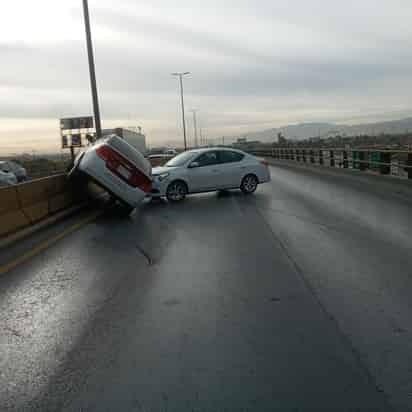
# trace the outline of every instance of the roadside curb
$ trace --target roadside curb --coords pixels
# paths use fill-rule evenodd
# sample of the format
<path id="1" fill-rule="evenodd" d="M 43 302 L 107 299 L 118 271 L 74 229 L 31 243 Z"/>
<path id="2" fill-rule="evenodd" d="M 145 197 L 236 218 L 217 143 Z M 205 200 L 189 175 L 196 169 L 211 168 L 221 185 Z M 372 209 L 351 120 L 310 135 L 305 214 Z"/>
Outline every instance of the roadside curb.
<path id="1" fill-rule="evenodd" d="M 86 208 L 90 203 L 88 202 L 83 202 L 83 203 L 76 205 L 64 210 L 59 212 L 33 225 L 23 229 L 13 234 L 7 236 L 3 239 L 0 239 L 0 249 L 4 248 L 13 244 L 28 237 L 34 233 L 49 227 L 66 218 Z"/>

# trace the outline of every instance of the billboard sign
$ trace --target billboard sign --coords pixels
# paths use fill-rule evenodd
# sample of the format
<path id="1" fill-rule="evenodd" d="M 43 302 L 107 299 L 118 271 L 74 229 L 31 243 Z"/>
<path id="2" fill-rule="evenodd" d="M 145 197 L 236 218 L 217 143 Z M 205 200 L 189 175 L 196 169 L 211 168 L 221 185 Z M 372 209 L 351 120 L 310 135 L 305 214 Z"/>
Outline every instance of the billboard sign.
<path id="1" fill-rule="evenodd" d="M 92 129 L 94 126 L 93 116 L 84 116 L 83 117 L 79 117 L 69 118 L 60 119 L 60 128 L 62 131 L 65 130 L 73 130 L 88 129 Z"/>

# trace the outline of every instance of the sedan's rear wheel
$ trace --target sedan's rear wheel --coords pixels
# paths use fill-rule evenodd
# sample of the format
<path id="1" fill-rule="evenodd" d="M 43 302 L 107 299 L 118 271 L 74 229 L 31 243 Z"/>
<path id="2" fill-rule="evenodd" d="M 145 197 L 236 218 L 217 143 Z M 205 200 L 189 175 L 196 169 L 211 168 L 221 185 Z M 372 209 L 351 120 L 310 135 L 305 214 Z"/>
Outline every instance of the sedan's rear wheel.
<path id="1" fill-rule="evenodd" d="M 186 196 L 188 191 L 187 187 L 185 183 L 181 181 L 175 181 L 170 184 L 167 189 L 166 194 L 167 199 L 172 202 L 178 202 L 184 200 Z"/>
<path id="2" fill-rule="evenodd" d="M 244 194 L 251 194 L 255 192 L 257 188 L 259 182 L 256 176 L 252 174 L 249 174 L 243 178 L 240 188 Z"/>

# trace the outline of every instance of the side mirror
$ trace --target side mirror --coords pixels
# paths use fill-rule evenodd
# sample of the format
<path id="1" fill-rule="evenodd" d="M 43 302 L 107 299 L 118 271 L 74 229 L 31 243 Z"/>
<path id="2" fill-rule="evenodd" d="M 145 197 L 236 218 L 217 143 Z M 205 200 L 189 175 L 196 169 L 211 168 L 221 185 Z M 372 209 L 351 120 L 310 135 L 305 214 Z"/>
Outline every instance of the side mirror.
<path id="1" fill-rule="evenodd" d="M 198 162 L 192 162 L 189 166 L 189 168 L 196 168 L 200 166 Z"/>

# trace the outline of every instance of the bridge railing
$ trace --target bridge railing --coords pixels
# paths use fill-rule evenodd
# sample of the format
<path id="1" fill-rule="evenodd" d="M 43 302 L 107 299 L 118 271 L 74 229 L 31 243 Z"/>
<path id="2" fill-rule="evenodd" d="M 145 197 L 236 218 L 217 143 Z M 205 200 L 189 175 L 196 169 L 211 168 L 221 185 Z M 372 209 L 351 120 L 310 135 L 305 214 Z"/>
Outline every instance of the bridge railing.
<path id="1" fill-rule="evenodd" d="M 412 151 L 377 149 L 373 148 L 367 149 L 350 148 L 352 149 L 338 148 L 284 147 L 286 148 L 275 148 L 260 150 L 251 150 L 251 153 L 261 156 L 267 156 L 282 160 L 287 160 L 310 164 L 314 164 L 336 168 L 353 169 L 363 171 L 370 171 L 384 175 L 394 175 L 406 178 L 412 179 Z"/>

